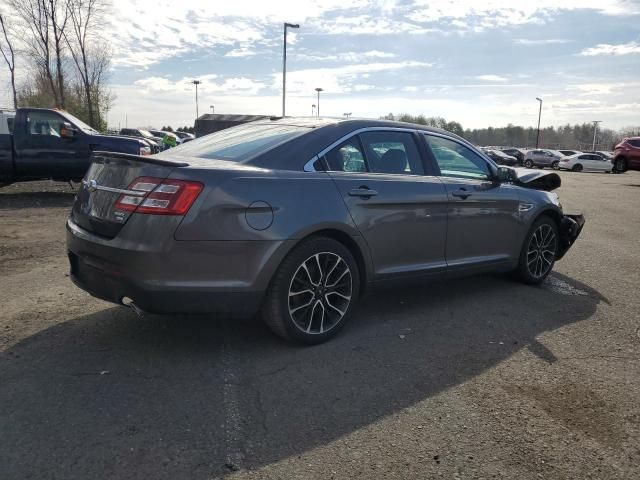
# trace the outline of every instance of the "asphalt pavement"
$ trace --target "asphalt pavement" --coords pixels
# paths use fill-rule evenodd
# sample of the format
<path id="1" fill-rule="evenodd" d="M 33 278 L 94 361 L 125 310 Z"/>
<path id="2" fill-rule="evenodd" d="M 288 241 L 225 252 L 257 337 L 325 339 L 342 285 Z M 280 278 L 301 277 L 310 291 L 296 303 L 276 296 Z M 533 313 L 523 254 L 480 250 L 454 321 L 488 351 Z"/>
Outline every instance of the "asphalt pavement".
<path id="1" fill-rule="evenodd" d="M 0 479 L 228 479 L 545 478 L 640 478 L 640 248 L 640 171 L 618 175 L 563 172 L 560 196 L 566 212 L 584 212 L 588 221 L 581 237 L 542 287 L 524 286 L 503 275 L 481 276 L 431 284 L 374 291 L 364 299 L 353 319 L 335 340 L 315 347 L 295 347 L 275 338 L 258 319 L 237 320 L 209 317 L 136 315 L 130 310 L 94 299 L 72 285 L 68 278 L 63 226 L 74 193 L 67 185 L 42 182 L 0 188 L 0 474 Z"/>

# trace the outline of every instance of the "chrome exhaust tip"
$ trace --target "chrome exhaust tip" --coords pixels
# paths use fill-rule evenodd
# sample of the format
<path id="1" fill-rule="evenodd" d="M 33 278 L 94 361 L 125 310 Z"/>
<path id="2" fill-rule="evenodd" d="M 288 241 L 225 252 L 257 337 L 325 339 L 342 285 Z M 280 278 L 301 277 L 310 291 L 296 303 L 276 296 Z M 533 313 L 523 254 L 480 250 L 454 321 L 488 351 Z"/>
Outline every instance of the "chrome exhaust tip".
<path id="1" fill-rule="evenodd" d="M 126 306 L 130 308 L 135 312 L 138 317 L 138 318 L 142 318 L 144 315 L 144 311 L 137 306 L 131 298 L 124 296 L 121 300 L 122 305 Z"/>

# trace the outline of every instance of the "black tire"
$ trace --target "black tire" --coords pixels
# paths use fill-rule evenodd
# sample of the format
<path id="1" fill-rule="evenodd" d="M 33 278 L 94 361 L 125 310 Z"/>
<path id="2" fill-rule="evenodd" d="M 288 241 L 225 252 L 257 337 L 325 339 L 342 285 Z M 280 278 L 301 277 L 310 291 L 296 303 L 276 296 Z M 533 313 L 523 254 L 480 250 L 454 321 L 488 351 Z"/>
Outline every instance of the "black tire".
<path id="1" fill-rule="evenodd" d="M 528 159 L 524 161 L 523 165 L 527 168 L 533 168 L 534 166 L 534 164 L 532 160 L 530 159 Z"/>
<path id="2" fill-rule="evenodd" d="M 262 307 L 262 315 L 265 322 L 275 334 L 287 340 L 308 345 L 322 343 L 333 337 L 345 325 L 359 298 L 360 282 L 358 266 L 351 252 L 341 243 L 328 237 L 312 237 L 300 243 L 283 260 L 272 280 Z M 330 327 L 323 330 L 325 319 Z M 336 286 L 330 284 L 339 276 Z"/>
<path id="3" fill-rule="evenodd" d="M 617 158 L 614 163 L 614 167 L 613 171 L 617 173 L 623 173 L 627 171 L 627 163 L 625 158 Z"/>
<path id="4" fill-rule="evenodd" d="M 558 249 L 559 243 L 558 228 L 556 222 L 551 218 L 545 215 L 541 215 L 534 223 L 525 238 L 520 255 L 518 266 L 515 272 L 517 278 L 524 283 L 534 285 L 543 282 L 552 270 L 555 263 L 555 259 Z M 543 237 L 549 232 L 553 232 L 553 238 L 549 237 Z M 547 240 L 550 242 L 546 249 L 544 248 Z"/>
<path id="5" fill-rule="evenodd" d="M 572 171 L 577 172 L 582 172 L 583 170 L 583 166 L 581 164 L 577 164 L 572 167 Z"/>
<path id="6" fill-rule="evenodd" d="M 559 170 L 559 161 L 553 161 L 551 165 L 552 169 L 557 170 Z"/>

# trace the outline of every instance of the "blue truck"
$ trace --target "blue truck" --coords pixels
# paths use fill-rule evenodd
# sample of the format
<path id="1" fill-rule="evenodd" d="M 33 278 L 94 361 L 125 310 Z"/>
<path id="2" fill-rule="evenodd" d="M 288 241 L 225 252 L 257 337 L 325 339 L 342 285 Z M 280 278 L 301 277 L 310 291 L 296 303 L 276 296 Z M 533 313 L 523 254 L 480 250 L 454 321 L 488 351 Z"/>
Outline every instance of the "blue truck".
<path id="1" fill-rule="evenodd" d="M 0 187 L 14 182 L 49 179 L 64 181 L 80 181 L 90 166 L 92 153 L 96 151 L 107 151 L 140 155 L 148 155 L 152 153 L 149 144 L 142 139 L 101 134 L 71 114 L 58 110 L 38 108 L 19 108 L 15 111 L 0 111 Z"/>

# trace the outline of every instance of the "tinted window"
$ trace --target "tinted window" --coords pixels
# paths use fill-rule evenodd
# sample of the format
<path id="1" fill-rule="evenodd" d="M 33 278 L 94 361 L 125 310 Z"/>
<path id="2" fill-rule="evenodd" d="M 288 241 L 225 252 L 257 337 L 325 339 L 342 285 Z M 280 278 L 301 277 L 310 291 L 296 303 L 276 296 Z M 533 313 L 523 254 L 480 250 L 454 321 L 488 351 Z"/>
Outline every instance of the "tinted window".
<path id="1" fill-rule="evenodd" d="M 257 125 L 247 124 L 219 131 L 199 138 L 181 145 L 176 149 L 172 149 L 171 154 L 179 154 L 189 156 L 212 159 L 218 159 L 235 161 L 246 160 L 262 153 L 284 142 L 309 131 L 309 128 L 290 125 L 268 124 L 261 124 Z"/>
<path id="2" fill-rule="evenodd" d="M 329 152 L 325 157 L 331 171 L 358 172 L 364 172 L 368 171 L 362 150 L 357 136 L 354 136 L 341 144 Z"/>
<path id="3" fill-rule="evenodd" d="M 27 134 L 40 137 L 44 136 L 53 137 L 61 137 L 60 133 L 61 127 L 64 122 L 64 119 L 55 113 L 42 111 L 43 112 L 29 112 L 27 115 Z"/>
<path id="4" fill-rule="evenodd" d="M 454 141 L 439 137 L 431 136 L 427 135 L 426 137 L 441 172 L 441 176 L 467 178 L 484 180 L 490 178 L 490 171 L 487 162 L 477 154 L 467 147 Z"/>
<path id="5" fill-rule="evenodd" d="M 632 140 L 628 140 L 627 143 L 634 147 L 640 147 L 640 140 L 636 139 L 630 139 Z"/>
<path id="6" fill-rule="evenodd" d="M 366 154 L 369 170 L 375 173 L 404 174 L 423 174 L 424 171 L 420 155 L 417 149 L 413 135 L 408 132 L 380 131 L 364 132 L 360 136 Z"/>

